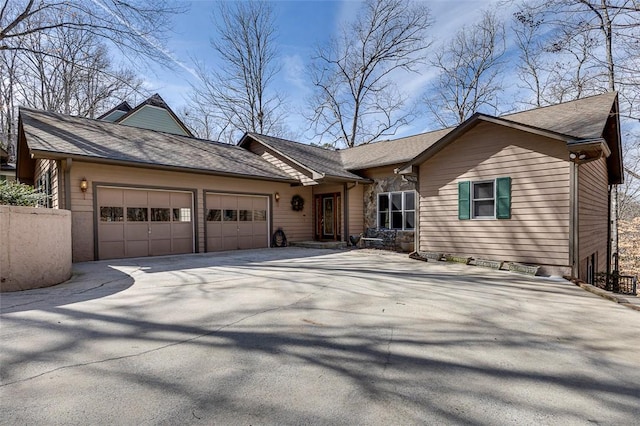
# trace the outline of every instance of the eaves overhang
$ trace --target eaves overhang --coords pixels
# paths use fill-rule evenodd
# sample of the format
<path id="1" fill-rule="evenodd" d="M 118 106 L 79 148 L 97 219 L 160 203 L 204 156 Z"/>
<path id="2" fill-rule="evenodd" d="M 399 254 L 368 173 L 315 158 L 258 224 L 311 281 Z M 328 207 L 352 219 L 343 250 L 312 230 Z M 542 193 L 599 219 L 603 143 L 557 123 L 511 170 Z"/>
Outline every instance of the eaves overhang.
<path id="1" fill-rule="evenodd" d="M 410 174 L 415 173 L 413 166 L 419 165 L 436 154 L 452 142 L 482 122 L 486 122 L 554 139 L 562 141 L 568 144 L 580 140 L 573 136 L 547 130 L 488 115 L 479 113 L 473 115 L 417 156 L 405 163 L 395 171 L 399 174 Z"/>
<path id="2" fill-rule="evenodd" d="M 357 176 L 353 178 L 341 176 L 327 175 L 325 174 L 322 179 L 316 180 L 320 183 L 351 183 L 355 182 L 362 183 L 373 183 L 373 180 Z"/>
<path id="3" fill-rule="evenodd" d="M 222 171 L 171 165 L 158 164 L 126 160 L 120 160 L 74 154 L 55 152 L 33 149 L 29 149 L 31 159 L 38 158 L 60 160 L 71 158 L 73 160 L 101 164 L 131 167 L 141 167 L 149 169 L 186 173 L 190 173 L 247 179 L 270 181 L 288 183 L 296 183 L 299 181 L 291 178 L 237 173 Z"/>
<path id="4" fill-rule="evenodd" d="M 262 145 L 273 153 L 285 159 L 296 166 L 304 170 L 308 173 L 310 178 L 318 183 L 329 182 L 353 182 L 368 183 L 372 182 L 370 179 L 364 178 L 357 175 L 347 170 L 346 171 L 353 176 L 342 176 L 319 172 L 288 155 L 262 139 L 260 135 L 246 132 L 240 140 L 237 145 L 241 147 L 246 148 L 247 141 L 250 139 L 257 142 Z"/>
<path id="5" fill-rule="evenodd" d="M 259 136 L 249 133 L 245 133 L 237 145 L 238 146 L 245 148 L 246 140 L 250 138 L 255 141 L 266 147 L 275 153 L 286 159 L 297 166 L 305 170 L 310 174 L 312 179 L 316 180 L 324 178 L 324 174 L 312 169 L 289 156 L 260 139 Z"/>
<path id="6" fill-rule="evenodd" d="M 608 144 L 603 138 L 597 138 L 593 139 L 578 140 L 567 144 L 569 150 L 573 153 L 577 154 L 589 152 L 600 152 L 603 156 L 607 158 L 611 155 L 611 151 Z"/>

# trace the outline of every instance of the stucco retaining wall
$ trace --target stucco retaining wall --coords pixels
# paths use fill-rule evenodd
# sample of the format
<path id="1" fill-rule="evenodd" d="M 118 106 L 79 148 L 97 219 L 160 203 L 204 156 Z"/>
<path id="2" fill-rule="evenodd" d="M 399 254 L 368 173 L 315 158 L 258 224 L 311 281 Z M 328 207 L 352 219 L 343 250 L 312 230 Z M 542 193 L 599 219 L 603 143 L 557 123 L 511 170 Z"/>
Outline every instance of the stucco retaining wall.
<path id="1" fill-rule="evenodd" d="M 16 291 L 51 286 L 69 280 L 72 271 L 71 212 L 66 210 L 11 206 L 2 205 L 0 209 L 0 292 Z"/>

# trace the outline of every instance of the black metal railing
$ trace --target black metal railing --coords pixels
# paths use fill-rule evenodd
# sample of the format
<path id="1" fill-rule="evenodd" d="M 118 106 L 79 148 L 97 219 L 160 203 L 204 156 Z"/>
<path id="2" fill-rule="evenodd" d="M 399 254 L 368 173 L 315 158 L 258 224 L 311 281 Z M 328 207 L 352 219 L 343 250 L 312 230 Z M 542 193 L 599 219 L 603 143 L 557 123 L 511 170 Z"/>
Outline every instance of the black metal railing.
<path id="1" fill-rule="evenodd" d="M 612 286 L 611 292 L 622 294 L 629 295 L 637 295 L 637 276 L 618 275 L 611 278 Z"/>
<path id="2" fill-rule="evenodd" d="M 637 296 L 637 287 L 638 277 L 630 275 L 621 275 L 616 272 L 608 275 L 605 273 L 600 273 L 596 275 L 594 285 L 602 289 L 620 294 L 631 295 Z"/>

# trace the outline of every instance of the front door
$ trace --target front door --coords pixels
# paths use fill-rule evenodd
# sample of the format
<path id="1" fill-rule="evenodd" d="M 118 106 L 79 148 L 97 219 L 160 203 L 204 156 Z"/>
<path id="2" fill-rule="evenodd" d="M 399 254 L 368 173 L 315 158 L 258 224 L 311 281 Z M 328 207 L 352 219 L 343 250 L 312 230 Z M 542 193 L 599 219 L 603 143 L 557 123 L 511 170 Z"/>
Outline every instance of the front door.
<path id="1" fill-rule="evenodd" d="M 316 233 L 316 239 L 321 241 L 330 240 L 336 241 L 341 239 L 340 230 L 340 193 L 334 193 L 332 194 L 324 194 L 316 195 L 315 200 Z"/>

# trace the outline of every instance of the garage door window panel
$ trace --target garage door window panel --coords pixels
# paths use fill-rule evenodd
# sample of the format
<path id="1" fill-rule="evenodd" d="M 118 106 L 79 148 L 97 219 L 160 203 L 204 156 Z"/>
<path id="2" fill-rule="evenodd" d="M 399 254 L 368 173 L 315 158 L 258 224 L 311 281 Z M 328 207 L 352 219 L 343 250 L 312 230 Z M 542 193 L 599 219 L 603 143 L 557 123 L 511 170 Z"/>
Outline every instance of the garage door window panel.
<path id="1" fill-rule="evenodd" d="M 218 222 L 222 221 L 222 211 L 219 209 L 209 209 L 207 215 L 207 221 L 210 222 Z"/>
<path id="2" fill-rule="evenodd" d="M 132 222 L 148 222 L 148 209 L 140 207 L 127 207 L 127 221 Z"/>
<path id="3" fill-rule="evenodd" d="M 253 220 L 257 222 L 266 222 L 267 218 L 267 215 L 266 210 L 254 210 L 254 216 Z"/>
<path id="4" fill-rule="evenodd" d="M 121 207 L 100 207 L 100 220 L 103 222 L 124 222 L 123 208 Z"/>
<path id="5" fill-rule="evenodd" d="M 191 222 L 191 209 L 189 208 L 174 208 L 173 211 L 173 220 L 176 222 Z"/>
<path id="6" fill-rule="evenodd" d="M 237 210 L 233 210 L 225 209 L 224 212 L 223 220 L 226 222 L 234 222 L 238 220 L 238 214 Z"/>
<path id="7" fill-rule="evenodd" d="M 252 210 L 239 210 L 239 215 L 238 213 L 239 221 L 244 222 L 251 222 L 252 220 L 253 213 Z"/>
<path id="8" fill-rule="evenodd" d="M 169 208 L 151 208 L 151 221 L 154 222 L 170 222 L 171 219 L 170 210 Z"/>

